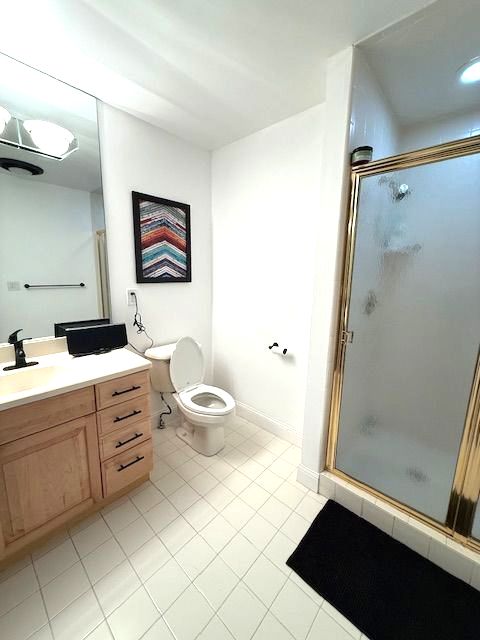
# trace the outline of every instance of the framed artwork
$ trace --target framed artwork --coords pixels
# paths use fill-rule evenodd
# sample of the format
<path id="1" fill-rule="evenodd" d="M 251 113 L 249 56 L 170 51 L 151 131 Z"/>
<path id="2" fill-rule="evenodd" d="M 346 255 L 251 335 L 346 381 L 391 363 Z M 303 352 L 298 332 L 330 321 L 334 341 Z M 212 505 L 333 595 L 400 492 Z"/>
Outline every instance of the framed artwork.
<path id="1" fill-rule="evenodd" d="M 133 215 L 136 265 L 136 283 L 191 282 L 190 209 L 190 205 L 136 192 L 132 192 Z"/>

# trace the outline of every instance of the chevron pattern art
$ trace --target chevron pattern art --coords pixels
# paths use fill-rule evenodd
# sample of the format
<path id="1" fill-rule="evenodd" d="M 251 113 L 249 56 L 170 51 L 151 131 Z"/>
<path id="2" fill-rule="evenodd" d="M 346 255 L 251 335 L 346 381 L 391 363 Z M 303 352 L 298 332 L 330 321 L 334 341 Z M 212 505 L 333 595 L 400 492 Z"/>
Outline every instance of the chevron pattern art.
<path id="1" fill-rule="evenodd" d="M 165 281 L 189 281 L 189 277 L 188 216 L 187 212 L 181 208 L 153 201 L 141 200 L 139 206 L 140 239 L 142 272 L 145 279 L 158 282 Z"/>

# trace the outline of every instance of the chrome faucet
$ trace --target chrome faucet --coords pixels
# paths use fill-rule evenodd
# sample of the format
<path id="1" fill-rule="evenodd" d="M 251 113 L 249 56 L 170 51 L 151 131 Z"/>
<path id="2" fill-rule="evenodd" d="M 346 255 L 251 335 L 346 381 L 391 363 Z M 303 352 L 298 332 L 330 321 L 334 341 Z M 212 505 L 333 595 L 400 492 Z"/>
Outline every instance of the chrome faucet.
<path id="1" fill-rule="evenodd" d="M 9 344 L 13 345 L 15 354 L 15 365 L 6 366 L 3 370 L 5 371 L 23 368 L 33 366 L 39 363 L 35 361 L 27 362 L 25 352 L 23 346 L 23 339 L 18 339 L 18 333 L 22 331 L 21 329 L 15 331 L 9 336 L 8 341 Z"/>

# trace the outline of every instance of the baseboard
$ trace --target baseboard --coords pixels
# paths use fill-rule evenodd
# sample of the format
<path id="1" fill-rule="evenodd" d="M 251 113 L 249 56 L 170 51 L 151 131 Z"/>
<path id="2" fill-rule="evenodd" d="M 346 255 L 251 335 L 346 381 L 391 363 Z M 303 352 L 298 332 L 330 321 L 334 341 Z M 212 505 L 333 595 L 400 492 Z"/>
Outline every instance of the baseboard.
<path id="1" fill-rule="evenodd" d="M 236 414 L 240 417 L 251 422 L 277 436 L 297 446 L 302 446 L 302 439 L 298 434 L 286 425 L 269 417 L 264 414 L 241 402 L 236 402 Z"/>
<path id="2" fill-rule="evenodd" d="M 312 491 L 318 494 L 319 490 L 320 473 L 312 470 L 302 464 L 300 464 L 297 469 L 297 481 Z"/>

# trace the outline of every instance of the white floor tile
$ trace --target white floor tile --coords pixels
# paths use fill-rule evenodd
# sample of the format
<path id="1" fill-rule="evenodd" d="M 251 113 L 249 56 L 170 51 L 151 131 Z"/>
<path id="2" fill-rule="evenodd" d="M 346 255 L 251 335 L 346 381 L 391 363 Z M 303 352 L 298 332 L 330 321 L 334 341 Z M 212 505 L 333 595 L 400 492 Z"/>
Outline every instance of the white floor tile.
<path id="1" fill-rule="evenodd" d="M 206 627 L 198 637 L 198 640 L 233 640 L 233 637 L 227 629 L 221 620 L 215 615 L 210 621 Z"/>
<path id="2" fill-rule="evenodd" d="M 117 508 L 103 515 L 103 516 L 111 530 L 116 533 L 123 529 L 139 517 L 140 513 L 133 503 L 129 500 Z"/>
<path id="3" fill-rule="evenodd" d="M 161 540 L 168 550 L 172 555 L 176 553 L 190 540 L 197 534 L 195 530 L 181 515 L 169 525 L 162 530 L 158 535 Z"/>
<path id="4" fill-rule="evenodd" d="M 271 494 L 254 482 L 242 491 L 239 497 L 247 503 L 251 507 L 255 510 L 257 510 L 267 501 Z"/>
<path id="5" fill-rule="evenodd" d="M 224 461 L 219 459 L 209 467 L 209 472 L 220 481 L 224 480 L 224 479 L 234 471 L 233 467 Z"/>
<path id="6" fill-rule="evenodd" d="M 169 609 L 164 617 L 168 625 L 173 632 L 176 640 L 194 640 L 208 623 L 214 614 L 207 601 L 194 585 L 190 585 Z"/>
<path id="7" fill-rule="evenodd" d="M 69 539 L 69 532 L 65 529 L 55 534 L 46 542 L 40 546 L 33 549 L 31 555 L 32 561 L 34 562 L 59 546 L 64 542 Z M 92 523 L 89 522 L 87 526 L 88 526 Z M 80 524 L 78 524 L 79 527 L 82 528 Z"/>
<path id="8" fill-rule="evenodd" d="M 16 607 L 0 618 L 0 638 L 7 640 L 24 640 L 46 625 L 47 621 L 47 616 L 40 592 L 36 592 Z"/>
<path id="9" fill-rule="evenodd" d="M 90 554 L 83 559 L 83 564 L 91 582 L 94 584 L 118 565 L 125 560 L 125 555 L 123 551 L 116 540 L 113 538 L 103 544 Z"/>
<path id="10" fill-rule="evenodd" d="M 178 467 L 186 462 L 190 459 L 183 451 L 177 449 L 168 455 L 164 457 L 165 462 L 174 469 L 178 468 Z"/>
<path id="11" fill-rule="evenodd" d="M 76 599 L 84 593 L 90 590 L 90 582 L 81 562 L 77 563 L 46 585 L 42 590 L 45 603 L 49 617 L 53 618 Z"/>
<path id="12" fill-rule="evenodd" d="M 237 495 L 243 491 L 249 484 L 253 481 L 235 468 L 228 477 L 224 479 L 223 484 L 232 492 Z"/>
<path id="13" fill-rule="evenodd" d="M 348 633 L 356 640 L 360 640 L 362 634 L 350 621 L 334 608 L 331 604 L 326 601 L 325 600 L 322 606 L 322 610 L 326 613 L 338 623 Z"/>
<path id="14" fill-rule="evenodd" d="M 172 522 L 180 515 L 176 508 L 167 500 L 164 500 L 155 506 L 144 514 L 144 517 L 153 530 L 157 533 L 161 531 Z"/>
<path id="15" fill-rule="evenodd" d="M 149 578 L 167 562 L 171 559 L 171 555 L 164 545 L 158 537 L 154 537 L 139 549 L 131 555 L 129 559 L 139 578 L 144 582 Z"/>
<path id="16" fill-rule="evenodd" d="M 245 585 L 239 583 L 228 597 L 217 613 L 236 640 L 250 640 L 265 615 L 267 610 L 260 600 L 249 591 Z"/>
<path id="17" fill-rule="evenodd" d="M 244 453 L 249 457 L 254 457 L 262 448 L 262 446 L 248 439 L 243 442 L 239 444 L 237 448 Z"/>
<path id="18" fill-rule="evenodd" d="M 46 625 L 43 627 L 38 631 L 33 634 L 34 635 L 29 636 L 28 640 L 54 640 L 49 625 Z M 111 640 L 111 636 L 110 638 L 107 640 Z M 88 639 L 89 640 L 90 639 L 90 635 Z"/>
<path id="19" fill-rule="evenodd" d="M 269 560 L 261 554 L 245 575 L 243 580 L 255 595 L 269 608 L 287 580 L 287 576 Z"/>
<path id="20" fill-rule="evenodd" d="M 272 495 L 258 511 L 258 513 L 272 524 L 278 528 L 282 526 L 292 512 L 290 508 L 273 496 Z"/>
<path id="21" fill-rule="evenodd" d="M 268 492 L 273 493 L 276 489 L 283 484 L 284 480 L 274 473 L 267 468 L 256 480 L 257 485 L 258 484 Z"/>
<path id="22" fill-rule="evenodd" d="M 295 466 L 281 459 L 277 459 L 270 465 L 269 470 L 281 477 L 286 479 L 293 474 L 296 470 Z"/>
<path id="23" fill-rule="evenodd" d="M 264 446 L 269 442 L 273 440 L 275 436 L 273 434 L 262 429 L 261 429 L 251 436 L 251 441 L 255 442 L 263 447 Z"/>
<path id="24" fill-rule="evenodd" d="M 80 557 L 86 556 L 102 544 L 112 537 L 112 532 L 101 517 L 95 520 L 91 525 L 72 536 L 72 539 L 75 546 Z"/>
<path id="25" fill-rule="evenodd" d="M 263 466 L 254 460 L 250 459 L 247 461 L 238 468 L 238 471 L 245 475 L 253 481 L 265 470 Z"/>
<path id="26" fill-rule="evenodd" d="M 236 469 L 244 463 L 250 458 L 238 449 L 234 448 L 227 453 L 224 457 L 225 462 L 226 462 Z"/>
<path id="27" fill-rule="evenodd" d="M 108 623 L 104 621 L 93 631 L 87 636 L 86 640 L 112 640 L 112 635 Z"/>
<path id="28" fill-rule="evenodd" d="M 301 461 L 301 448 L 293 445 L 291 447 L 281 454 L 281 458 L 293 465 L 297 466 Z"/>
<path id="29" fill-rule="evenodd" d="M 39 582 L 41 586 L 46 584 L 69 568 L 80 559 L 71 540 L 67 540 L 34 562 Z"/>
<path id="30" fill-rule="evenodd" d="M 273 525 L 263 518 L 260 514 L 256 513 L 248 523 L 242 528 L 241 533 L 261 551 L 262 551 L 277 533 L 277 529 Z"/>
<path id="31" fill-rule="evenodd" d="M 202 497 L 189 485 L 185 484 L 169 496 L 170 501 L 181 514 L 186 510 L 198 500 Z"/>
<path id="32" fill-rule="evenodd" d="M 218 511 L 220 511 L 235 498 L 235 494 L 227 488 L 224 484 L 220 483 L 206 494 L 205 495 L 205 499 Z"/>
<path id="33" fill-rule="evenodd" d="M 189 481 L 190 486 L 202 496 L 206 494 L 218 484 L 218 480 L 211 474 L 206 470 L 202 470 L 202 472 L 197 475 L 190 480 Z"/>
<path id="34" fill-rule="evenodd" d="M 127 526 L 116 534 L 117 540 L 128 557 L 129 556 L 142 546 L 155 535 L 154 532 L 142 516 Z"/>
<path id="35" fill-rule="evenodd" d="M 174 637 L 168 627 L 163 618 L 160 618 L 147 632 L 142 638 L 142 640 L 175 640 Z"/>
<path id="36" fill-rule="evenodd" d="M 274 496 L 290 508 L 295 510 L 296 508 L 305 496 L 305 491 L 296 486 L 288 481 L 286 481 L 274 492 Z"/>
<path id="37" fill-rule="evenodd" d="M 315 619 L 308 635 L 307 640 L 317 640 L 320 638 L 328 638 L 328 640 L 352 640 L 352 636 L 345 631 L 345 629 L 330 617 L 322 608 Z"/>
<path id="38" fill-rule="evenodd" d="M 141 583 L 137 575 L 128 561 L 125 561 L 119 565 L 95 584 L 94 589 L 105 616 L 109 615 L 140 587 Z"/>
<path id="39" fill-rule="evenodd" d="M 286 565 L 286 562 L 295 549 L 297 545 L 281 532 L 278 532 L 269 543 L 264 550 L 264 554 L 279 568 L 288 576 L 292 570 Z"/>
<path id="40" fill-rule="evenodd" d="M 138 510 L 142 513 L 144 513 L 163 500 L 163 495 L 155 485 L 151 484 L 146 488 L 142 490 L 142 491 L 130 496 L 132 501 Z"/>
<path id="41" fill-rule="evenodd" d="M 298 514 L 293 512 L 281 527 L 281 531 L 285 534 L 294 542 L 298 544 L 304 536 L 310 526 L 310 522 Z"/>
<path id="42" fill-rule="evenodd" d="M 218 555 L 195 580 L 195 584 L 207 599 L 210 603 L 214 610 L 218 609 L 239 581 L 237 576 Z"/>
<path id="43" fill-rule="evenodd" d="M 176 472 L 186 481 L 189 481 L 199 474 L 205 470 L 200 464 L 191 459 L 176 468 Z"/>
<path id="44" fill-rule="evenodd" d="M 211 547 L 218 553 L 234 536 L 236 534 L 236 530 L 220 515 L 219 515 L 211 521 L 201 532 L 202 536 Z"/>
<path id="45" fill-rule="evenodd" d="M 32 565 L 28 564 L 27 566 L 11 576 L 0 584 L 0 616 L 12 609 L 34 593 L 39 590 L 39 585 Z"/>
<path id="46" fill-rule="evenodd" d="M 193 526 L 196 531 L 199 531 L 205 527 L 213 518 L 217 516 L 217 511 L 204 499 L 202 498 L 196 502 L 183 513 L 184 518 Z"/>
<path id="47" fill-rule="evenodd" d="M 305 582 L 292 570 L 288 578 L 303 590 L 318 606 L 322 606 L 324 600 L 322 596 L 321 596 Z"/>
<path id="48" fill-rule="evenodd" d="M 267 613 L 261 624 L 253 637 L 253 640 L 294 640 L 293 636 L 289 632 L 271 613 Z M 323 640 L 330 640 L 328 637 Z"/>
<path id="49" fill-rule="evenodd" d="M 199 464 L 205 468 L 203 469 L 208 469 L 210 466 L 216 462 L 216 457 L 214 456 L 204 456 L 201 454 L 197 453 L 192 459 Z"/>
<path id="50" fill-rule="evenodd" d="M 240 530 L 255 514 L 255 510 L 244 502 L 241 498 L 237 497 L 232 502 L 228 504 L 222 512 L 222 515 L 235 529 Z"/>
<path id="51" fill-rule="evenodd" d="M 319 609 L 319 607 L 306 593 L 290 580 L 288 580 L 273 603 L 271 608 L 271 612 L 290 632 L 296 639 L 301 640 L 305 639 Z"/>
<path id="52" fill-rule="evenodd" d="M 306 494 L 302 499 L 298 506 L 296 507 L 295 511 L 308 520 L 311 521 L 315 518 L 328 500 L 321 495 L 322 501 L 317 500 L 309 494 Z"/>
<path id="53" fill-rule="evenodd" d="M 174 470 L 158 480 L 155 481 L 155 486 L 160 490 L 163 495 L 167 497 L 186 483 Z"/>
<path id="54" fill-rule="evenodd" d="M 215 551 L 210 547 L 200 535 L 197 535 L 185 544 L 175 556 L 175 558 L 187 575 L 193 580 L 212 562 L 216 555 Z"/>
<path id="55" fill-rule="evenodd" d="M 78 598 L 51 620 L 51 624 L 55 640 L 82 640 L 104 620 L 103 614 L 99 606 L 93 591 L 91 589 Z"/>
<path id="56" fill-rule="evenodd" d="M 148 580 L 145 584 L 149 594 L 159 610 L 164 613 L 178 597 L 192 582 L 174 559 L 171 559 Z"/>
<path id="57" fill-rule="evenodd" d="M 245 574 L 259 555 L 259 550 L 240 533 L 238 533 L 224 548 L 220 553 L 220 556 L 236 574 L 240 578 Z"/>
<path id="58" fill-rule="evenodd" d="M 263 448 L 254 455 L 253 459 L 260 464 L 265 467 L 267 467 L 272 464 L 276 457 L 272 452 L 265 448 Z"/>
<path id="59" fill-rule="evenodd" d="M 108 621 L 115 640 L 139 640 L 145 633 L 156 621 L 160 617 L 158 612 L 148 595 L 145 589 L 141 587 L 124 603 L 109 616 Z"/>
<path id="60" fill-rule="evenodd" d="M 23 569 L 32 564 L 31 556 L 27 555 L 19 559 L 19 560 L 9 564 L 5 568 L 0 571 L 0 584 L 14 575 Z"/>

